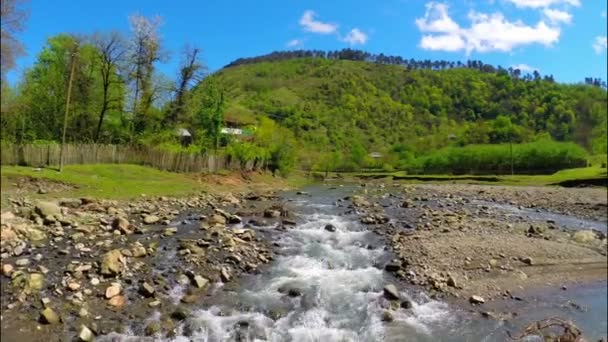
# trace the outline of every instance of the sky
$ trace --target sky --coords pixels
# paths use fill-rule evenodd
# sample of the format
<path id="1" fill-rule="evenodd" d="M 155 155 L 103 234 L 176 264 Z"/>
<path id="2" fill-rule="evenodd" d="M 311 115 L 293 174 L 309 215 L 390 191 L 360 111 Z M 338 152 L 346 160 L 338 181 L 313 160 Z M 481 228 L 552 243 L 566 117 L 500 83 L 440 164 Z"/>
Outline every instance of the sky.
<path id="1" fill-rule="evenodd" d="M 176 76 L 179 63 L 179 53 L 186 44 L 202 49 L 202 58 L 212 72 L 238 58 L 256 56 L 279 50 L 308 49 L 333 50 L 351 48 L 417 59 L 462 61 L 477 59 L 489 64 L 518 68 L 525 72 L 537 70 L 542 74 L 552 74 L 558 82 L 579 82 L 589 76 L 607 79 L 606 0 L 453 0 L 437 1 L 415 0 L 234 0 L 200 1 L 132 0 L 79 1 L 73 0 L 30 0 L 28 4 L 30 15 L 25 28 L 18 36 L 25 46 L 27 55 L 19 59 L 17 68 L 8 75 L 9 82 L 14 84 L 28 67 L 32 65 L 48 38 L 59 33 L 87 33 L 116 30 L 129 33 L 129 15 L 162 16 L 160 32 L 165 50 L 169 52 L 169 59 L 157 68 L 171 78 Z"/>

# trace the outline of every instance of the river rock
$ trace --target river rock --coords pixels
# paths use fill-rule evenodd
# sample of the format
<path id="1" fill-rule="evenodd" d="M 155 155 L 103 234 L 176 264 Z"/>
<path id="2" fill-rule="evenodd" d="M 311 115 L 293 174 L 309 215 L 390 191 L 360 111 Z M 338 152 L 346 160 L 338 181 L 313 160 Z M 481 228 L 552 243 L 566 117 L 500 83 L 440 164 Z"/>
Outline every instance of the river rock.
<path id="1" fill-rule="evenodd" d="M 3 264 L 2 267 L 2 272 L 4 276 L 10 277 L 13 272 L 14 268 L 11 264 Z"/>
<path id="2" fill-rule="evenodd" d="M 100 269 L 101 274 L 110 276 L 114 276 L 122 272 L 123 266 L 122 262 L 123 258 L 122 254 L 119 249 L 115 249 L 110 251 L 105 254 L 102 260 L 101 267 L 101 271 Z"/>
<path id="3" fill-rule="evenodd" d="M 119 295 L 112 297 L 108 302 L 109 305 L 115 307 L 119 308 L 124 306 L 126 303 L 126 297 Z"/>
<path id="4" fill-rule="evenodd" d="M 171 314 L 171 318 L 175 320 L 181 321 L 186 319 L 187 317 L 188 319 L 189 314 L 188 310 L 182 306 L 178 306 Z"/>
<path id="5" fill-rule="evenodd" d="M 15 261 L 15 265 L 21 267 L 22 267 L 26 266 L 30 264 L 30 260 L 26 258 L 22 258 Z"/>
<path id="6" fill-rule="evenodd" d="M 385 298 L 391 300 L 397 300 L 401 297 L 400 296 L 399 292 L 395 285 L 391 284 L 384 286 L 383 293 Z"/>
<path id="7" fill-rule="evenodd" d="M 40 273 L 30 273 L 28 279 L 28 288 L 35 291 L 39 291 L 43 289 L 44 285 L 44 275 Z"/>
<path id="8" fill-rule="evenodd" d="M 469 302 L 473 304 L 481 304 L 485 303 L 485 299 L 482 297 L 477 295 L 473 295 L 469 298 Z"/>
<path id="9" fill-rule="evenodd" d="M 224 267 L 221 270 L 220 275 L 223 282 L 229 282 L 231 279 L 231 275 L 228 269 Z"/>
<path id="10" fill-rule="evenodd" d="M 581 243 L 586 243 L 592 241 L 596 239 L 596 235 L 595 232 L 588 230 L 582 230 L 574 233 L 572 237 L 576 242 Z"/>
<path id="11" fill-rule="evenodd" d="M 142 283 L 139 289 L 139 293 L 146 297 L 150 297 L 154 296 L 155 290 L 153 286 L 146 282 Z"/>
<path id="12" fill-rule="evenodd" d="M 331 232 L 335 232 L 337 229 L 334 225 L 330 224 L 328 224 L 323 228 L 327 231 Z"/>
<path id="13" fill-rule="evenodd" d="M 382 321 L 387 322 L 391 322 L 395 319 L 394 318 L 392 314 L 389 310 L 384 310 L 382 313 Z"/>
<path id="14" fill-rule="evenodd" d="M 211 215 L 208 220 L 208 223 L 212 225 L 225 225 L 227 221 L 227 219 L 223 216 L 219 214 L 213 214 L 215 215 Z"/>
<path id="15" fill-rule="evenodd" d="M 90 342 L 94 341 L 94 335 L 92 331 L 86 326 L 85 325 L 81 325 L 79 335 L 78 334 L 79 341 L 84 342 Z"/>
<path id="16" fill-rule="evenodd" d="M 46 324 L 56 324 L 60 322 L 61 320 L 60 316 L 53 310 L 48 307 L 46 308 L 40 312 L 40 322 Z"/>
<path id="17" fill-rule="evenodd" d="M 40 201 L 36 203 L 35 210 L 36 213 L 43 217 L 51 216 L 61 214 L 61 210 L 60 206 L 53 202 L 47 201 Z"/>
<path id="18" fill-rule="evenodd" d="M 412 302 L 408 299 L 403 299 L 400 304 L 401 308 L 406 309 L 411 309 L 413 306 Z"/>
<path id="19" fill-rule="evenodd" d="M 526 257 L 522 257 L 521 256 L 520 261 L 527 265 L 532 265 L 533 263 L 533 259 L 531 257 L 525 256 Z"/>
<path id="20" fill-rule="evenodd" d="M 143 222 L 146 224 L 154 224 L 161 220 L 160 219 L 158 216 L 154 215 L 146 215 L 145 217 L 144 215 Z"/>
<path id="21" fill-rule="evenodd" d="M 279 210 L 271 209 L 266 209 L 264 212 L 264 217 L 269 218 L 277 218 L 281 216 L 281 212 Z"/>
<path id="22" fill-rule="evenodd" d="M 197 275 L 193 277 L 193 284 L 198 288 L 204 288 L 209 282 L 209 280 L 199 275 Z"/>
<path id="23" fill-rule="evenodd" d="M 145 335 L 147 336 L 151 336 L 156 334 L 160 332 L 161 330 L 161 325 L 159 321 L 153 321 L 147 325 L 144 331 Z"/>
<path id="24" fill-rule="evenodd" d="M 120 294 L 121 290 L 121 287 L 117 284 L 112 284 L 112 285 L 106 288 L 105 295 L 106 299 L 110 299 Z"/>
<path id="25" fill-rule="evenodd" d="M 124 234 L 129 234 L 132 232 L 130 228 L 130 224 L 128 220 L 126 218 L 122 217 L 118 217 L 113 220 L 112 224 L 112 228 L 118 230 Z"/>
<path id="26" fill-rule="evenodd" d="M 145 257 L 147 255 L 147 251 L 145 247 L 139 242 L 136 242 L 131 245 L 130 250 L 132 254 L 132 256 L 137 258 L 141 257 Z"/>

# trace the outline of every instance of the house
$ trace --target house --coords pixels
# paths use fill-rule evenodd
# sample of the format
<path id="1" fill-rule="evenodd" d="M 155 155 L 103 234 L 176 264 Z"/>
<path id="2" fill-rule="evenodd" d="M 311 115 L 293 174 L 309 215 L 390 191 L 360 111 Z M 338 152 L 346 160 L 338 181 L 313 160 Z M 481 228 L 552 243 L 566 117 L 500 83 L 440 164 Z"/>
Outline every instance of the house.
<path id="1" fill-rule="evenodd" d="M 382 158 L 384 156 L 381 153 L 377 152 L 373 152 L 369 154 L 369 157 L 376 159 Z"/>
<path id="2" fill-rule="evenodd" d="M 183 128 L 178 128 L 176 132 L 176 136 L 180 139 L 180 144 L 185 147 L 190 145 L 192 142 L 192 136 L 190 132 L 187 129 Z"/>

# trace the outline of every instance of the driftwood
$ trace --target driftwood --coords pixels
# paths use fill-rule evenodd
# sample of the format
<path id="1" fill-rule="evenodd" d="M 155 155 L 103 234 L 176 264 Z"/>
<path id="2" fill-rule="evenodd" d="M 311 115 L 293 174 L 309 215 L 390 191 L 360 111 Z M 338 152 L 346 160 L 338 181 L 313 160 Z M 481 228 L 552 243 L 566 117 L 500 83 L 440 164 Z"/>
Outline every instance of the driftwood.
<path id="1" fill-rule="evenodd" d="M 575 326 L 573 322 L 555 317 L 535 322 L 526 327 L 521 333 L 513 337 L 509 331 L 507 334 L 511 340 L 521 340 L 526 337 L 531 336 L 538 336 L 543 338 L 547 342 L 585 342 L 582 335 L 582 331 Z M 549 331 L 560 327 L 563 331 L 558 335 L 554 335 Z"/>

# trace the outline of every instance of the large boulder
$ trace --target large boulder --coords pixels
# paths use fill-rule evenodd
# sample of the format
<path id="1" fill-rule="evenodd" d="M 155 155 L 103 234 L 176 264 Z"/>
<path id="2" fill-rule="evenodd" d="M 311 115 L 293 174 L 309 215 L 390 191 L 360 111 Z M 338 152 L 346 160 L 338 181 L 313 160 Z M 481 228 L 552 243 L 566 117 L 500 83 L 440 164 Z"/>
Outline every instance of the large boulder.
<path id="1" fill-rule="evenodd" d="M 35 207 L 35 212 L 44 218 L 44 217 L 56 215 L 61 214 L 61 210 L 60 206 L 53 202 L 47 201 L 38 201 Z"/>
<path id="2" fill-rule="evenodd" d="M 123 268 L 123 263 L 122 265 L 123 258 L 122 254 L 119 249 L 114 249 L 105 254 L 104 254 L 101 265 L 101 271 L 100 269 L 101 274 L 109 276 L 113 276 L 117 275 L 122 272 Z"/>

